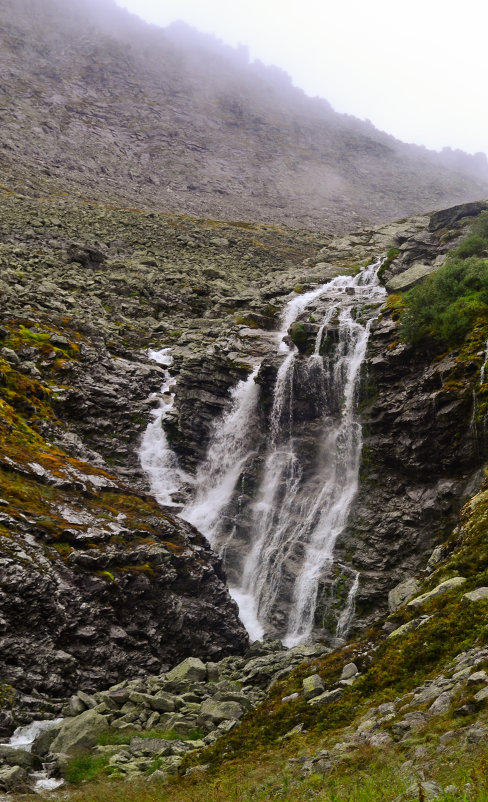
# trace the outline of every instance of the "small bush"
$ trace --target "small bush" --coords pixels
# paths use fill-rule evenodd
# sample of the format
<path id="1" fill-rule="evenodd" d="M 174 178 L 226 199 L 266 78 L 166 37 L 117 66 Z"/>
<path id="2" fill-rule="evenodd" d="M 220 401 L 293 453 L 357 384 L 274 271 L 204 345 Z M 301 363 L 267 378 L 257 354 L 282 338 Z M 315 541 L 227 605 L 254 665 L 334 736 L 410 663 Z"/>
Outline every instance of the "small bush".
<path id="1" fill-rule="evenodd" d="M 477 256 L 482 254 L 487 249 L 488 243 L 484 237 L 476 234 L 473 234 L 465 239 L 453 252 L 453 256 L 463 259 L 469 258 L 471 256 Z"/>
<path id="2" fill-rule="evenodd" d="M 464 259 L 451 257 L 439 271 L 405 294 L 406 309 L 401 320 L 401 336 L 409 342 L 417 342 L 428 335 L 452 345 L 461 343 L 475 321 L 488 316 L 488 261 L 473 257 Z"/>
<path id="3" fill-rule="evenodd" d="M 401 319 L 401 333 L 404 341 L 415 342 L 429 336 L 451 345 L 456 345 L 461 343 L 476 321 L 481 319 L 484 323 L 488 318 L 488 260 L 479 257 L 488 250 L 488 212 L 484 212 L 472 223 L 470 233 L 456 249 L 449 254 L 443 267 L 420 284 L 405 293 L 404 298 L 406 308 Z"/>

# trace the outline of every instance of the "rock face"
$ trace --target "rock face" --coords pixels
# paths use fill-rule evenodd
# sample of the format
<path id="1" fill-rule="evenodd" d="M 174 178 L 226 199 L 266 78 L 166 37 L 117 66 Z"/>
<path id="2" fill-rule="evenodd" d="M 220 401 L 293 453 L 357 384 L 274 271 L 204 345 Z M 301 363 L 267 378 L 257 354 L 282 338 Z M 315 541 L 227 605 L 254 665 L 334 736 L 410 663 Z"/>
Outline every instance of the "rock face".
<path id="1" fill-rule="evenodd" d="M 448 533 L 463 502 L 476 487 L 477 473 L 485 458 L 487 445 L 484 428 L 476 419 L 477 390 L 486 344 L 475 332 L 464 350 L 440 355 L 435 346 L 407 346 L 399 341 L 397 299 L 392 295 L 371 333 L 360 391 L 364 441 L 360 476 L 361 482 L 349 522 L 336 547 L 337 565 L 350 565 L 361 574 L 356 604 L 359 627 L 386 608 L 388 592 L 405 577 L 418 571 L 437 542 Z M 400 278 L 420 260 L 429 268 L 442 262 L 448 249 L 457 243 L 473 216 L 487 208 L 486 202 L 454 208 L 444 215 L 420 216 L 401 223 L 329 241 L 313 259 L 325 276 L 336 264 L 351 265 L 369 260 L 393 247 L 398 256 L 383 268 L 383 279 L 387 284 L 394 277 Z M 319 300 L 307 308 L 290 332 L 301 354 L 294 371 L 294 425 L 302 447 L 311 453 L 321 433 L 321 409 L 315 409 L 307 359 L 314 347 L 318 324 L 324 311 Z M 226 347 L 235 360 L 239 353 L 243 361 L 264 357 L 257 379 L 260 385 L 261 420 L 257 419 L 253 436 L 269 427 L 270 404 L 280 361 L 273 356 L 265 330 L 255 330 L 252 340 L 243 329 Z M 191 453 L 194 464 L 201 460 L 202 442 L 192 434 L 192 411 L 187 399 L 198 397 L 205 369 L 203 355 L 192 363 L 192 371 L 185 371 L 181 389 L 177 387 L 173 445 L 186 461 Z M 339 611 L 352 584 L 351 574 L 338 567 L 321 585 L 316 624 L 333 636 Z M 230 526 L 234 524 L 233 516 L 240 510 L 239 543 L 242 552 L 249 534 L 242 511 L 255 494 L 262 457 L 258 457 L 243 473 L 234 500 L 227 511 Z M 238 568 L 243 554 L 233 555 L 227 546 L 228 571 L 233 583 L 239 582 Z M 292 578 L 301 559 L 288 556 L 284 570 Z M 276 623 L 281 633 L 279 610 L 285 611 L 290 600 L 284 596 L 277 602 Z M 222 393 L 218 378 L 214 386 L 215 397 Z M 211 374 L 205 374 L 205 390 L 210 389 Z M 451 229 L 439 228 L 443 220 L 450 221 Z M 252 448 L 263 448 L 258 438 Z M 207 406 L 207 419 L 213 412 Z"/>
<path id="2" fill-rule="evenodd" d="M 110 204 L 141 207 L 222 219 L 264 221 L 311 229 L 345 230 L 487 195 L 488 167 L 484 155 L 442 154 L 399 142 L 366 122 L 333 112 L 327 101 L 308 98 L 281 69 L 250 62 L 245 48 L 232 49 L 179 23 L 161 31 L 146 24 L 109 2 L 48 0 L 3 0 L 1 11 L 2 40 L 0 66 L 8 80 L 2 100 L 6 115 L 3 126 L 2 181 L 9 187 L 27 194 L 65 193 Z M 83 261 L 92 268 L 100 258 L 95 245 Z M 215 240 L 227 239 L 216 232 Z"/>
<path id="3" fill-rule="evenodd" d="M 258 227 L 244 228 L 87 207 L 83 212 L 63 199 L 45 207 L 37 201 L 9 195 L 2 200 L 0 367 L 1 434 L 2 438 L 0 520 L 3 589 L 1 604 L 2 681 L 24 695 L 33 689 L 60 698 L 78 687 L 89 693 L 123 677 L 126 671 L 141 676 L 170 667 L 186 656 L 216 659 L 244 648 L 248 640 L 225 588 L 223 567 L 201 536 L 143 493 L 147 486 L 138 463 L 137 448 L 162 382 L 162 370 L 144 351 L 148 346 L 173 348 L 176 404 L 166 424 L 168 436 L 184 467 L 191 472 L 200 464 L 216 421 L 229 406 L 229 389 L 262 358 L 260 427 L 266 420 L 278 363 L 269 357 L 275 351 L 277 318 L 286 300 L 396 245 L 400 255 L 385 269 L 385 282 L 418 261 L 432 265 L 465 230 L 467 211 L 451 210 L 452 230 L 438 229 L 426 215 L 339 238 Z M 408 348 L 398 343 L 394 304 L 389 304 L 373 331 L 361 392 L 365 425 L 361 488 L 346 531 L 338 544 L 337 560 L 361 572 L 357 604 L 358 628 L 386 607 L 388 591 L 407 575 L 415 574 L 452 522 L 485 451 L 484 432 L 473 421 L 473 397 L 484 355 L 484 343 L 468 345 L 467 358 Z M 319 629 L 333 635 L 337 618 L 333 585 L 324 579 Z M 319 434 L 305 381 L 297 409 L 302 422 L 304 446 Z M 299 322 L 304 334 L 297 363 L 298 377 L 318 329 L 307 311 Z M 32 696 L 31 711 L 42 710 L 43 699 Z M 6 731 L 12 726 L 12 715 L 2 712 Z M 253 490 L 251 472 L 245 492 Z"/>

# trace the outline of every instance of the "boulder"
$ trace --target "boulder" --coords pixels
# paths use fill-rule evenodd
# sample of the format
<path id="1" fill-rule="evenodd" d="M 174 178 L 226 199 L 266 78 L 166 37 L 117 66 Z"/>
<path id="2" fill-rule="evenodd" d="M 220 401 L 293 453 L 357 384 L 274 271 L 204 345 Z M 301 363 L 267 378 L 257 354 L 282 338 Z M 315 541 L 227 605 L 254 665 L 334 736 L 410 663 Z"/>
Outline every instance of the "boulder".
<path id="1" fill-rule="evenodd" d="M 420 583 L 413 577 L 408 577 L 389 591 L 388 598 L 388 604 L 390 612 L 393 612 L 402 606 L 417 593 L 420 587 Z"/>
<path id="2" fill-rule="evenodd" d="M 219 702 L 212 699 L 206 699 L 203 703 L 198 721 L 203 723 L 209 721 L 214 724 L 219 724 L 224 721 L 235 721 L 240 719 L 244 712 L 241 706 L 236 702 L 231 701 Z"/>
<path id="3" fill-rule="evenodd" d="M 336 701 L 341 698 L 343 692 L 343 688 L 337 688 L 331 691 L 327 691 L 309 700 L 308 704 L 315 706 L 316 705 L 329 704 Z"/>
<path id="4" fill-rule="evenodd" d="M 446 580 L 431 590 L 411 600 L 407 605 L 407 609 L 414 609 L 421 606 L 429 600 L 459 587 L 466 582 L 465 577 L 457 576 Z"/>
<path id="5" fill-rule="evenodd" d="M 438 264 L 426 264 L 416 263 L 406 270 L 399 274 L 389 279 L 386 284 L 386 288 L 389 293 L 394 293 L 407 290 L 419 283 L 428 276 L 438 271 L 442 265 Z"/>
<path id="6" fill-rule="evenodd" d="M 167 679 L 171 682 L 185 681 L 190 682 L 202 682 L 206 680 L 207 674 L 207 669 L 203 662 L 198 658 L 188 657 L 170 671 L 167 675 Z"/>
<path id="7" fill-rule="evenodd" d="M 61 722 L 51 729 L 40 732 L 34 740 L 31 747 L 31 753 L 42 757 L 50 752 L 52 743 L 59 733 L 61 726 Z"/>
<path id="8" fill-rule="evenodd" d="M 485 702 L 488 698 L 488 687 L 486 687 L 478 691 L 474 696 L 474 700 L 478 703 Z"/>
<path id="9" fill-rule="evenodd" d="M 0 763 L 3 763 L 9 766 L 19 766 L 27 770 L 36 770 L 41 768 L 41 764 L 38 757 L 23 749 L 13 748 L 9 746 L 0 745 Z"/>
<path id="10" fill-rule="evenodd" d="M 142 753 L 163 756 L 172 754 L 172 745 L 175 743 L 165 739 L 153 738 L 144 738 L 135 736 L 130 741 L 130 751 L 134 754 Z"/>
<path id="11" fill-rule="evenodd" d="M 323 693 L 325 689 L 324 683 L 321 678 L 318 674 L 314 674 L 303 679 L 302 686 L 303 684 L 303 696 L 307 701 Z"/>
<path id="12" fill-rule="evenodd" d="M 488 599 L 488 587 L 481 587 L 474 590 L 463 595 L 461 600 L 464 602 L 474 602 L 483 601 Z"/>
<path id="13" fill-rule="evenodd" d="M 93 710 L 88 710 L 73 718 L 65 719 L 61 725 L 59 732 L 51 745 L 51 751 L 54 753 L 69 753 L 78 750 L 91 748 L 95 745 L 100 734 L 108 728 L 108 723 L 106 718 Z"/>
<path id="14" fill-rule="evenodd" d="M 343 680 L 348 680 L 354 677 L 358 674 L 358 668 L 355 663 L 351 662 L 351 663 L 346 664 L 343 668 L 340 679 Z"/>
<path id="15" fill-rule="evenodd" d="M 0 768 L 0 789 L 9 792 L 14 791 L 27 791 L 26 784 L 28 775 L 26 770 L 20 766 L 17 765 Z"/>
<path id="16" fill-rule="evenodd" d="M 394 630 L 388 635 L 388 639 L 392 639 L 410 633 L 408 632 L 414 631 L 425 624 L 433 616 L 423 616 L 421 617 L 407 622 Z"/>

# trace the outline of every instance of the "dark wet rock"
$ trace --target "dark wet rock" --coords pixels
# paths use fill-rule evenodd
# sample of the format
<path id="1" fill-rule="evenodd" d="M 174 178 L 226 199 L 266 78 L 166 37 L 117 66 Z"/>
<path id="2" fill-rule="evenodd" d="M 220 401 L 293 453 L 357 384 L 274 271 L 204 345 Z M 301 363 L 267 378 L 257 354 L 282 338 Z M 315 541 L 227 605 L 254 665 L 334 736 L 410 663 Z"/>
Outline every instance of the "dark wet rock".
<path id="1" fill-rule="evenodd" d="M 488 203 L 485 201 L 474 201 L 476 202 L 460 204 L 456 206 L 433 213 L 430 217 L 429 226 L 429 231 L 436 231 L 440 229 L 447 229 L 451 228 L 465 218 L 475 217 L 488 208 Z"/>

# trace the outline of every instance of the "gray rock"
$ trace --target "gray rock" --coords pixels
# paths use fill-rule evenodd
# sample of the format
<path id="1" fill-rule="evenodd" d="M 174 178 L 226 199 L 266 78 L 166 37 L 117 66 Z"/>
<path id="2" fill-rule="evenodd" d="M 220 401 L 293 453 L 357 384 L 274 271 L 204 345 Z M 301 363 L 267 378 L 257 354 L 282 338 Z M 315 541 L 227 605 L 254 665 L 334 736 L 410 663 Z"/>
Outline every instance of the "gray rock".
<path id="1" fill-rule="evenodd" d="M 466 578 L 459 576 L 457 576 L 444 581 L 431 590 L 411 600 L 407 605 L 407 609 L 415 609 L 421 606 L 428 601 L 454 589 L 458 588 L 466 582 Z"/>
<path id="2" fill-rule="evenodd" d="M 488 687 L 486 687 L 478 691 L 474 696 L 474 700 L 478 703 L 485 702 L 488 698 Z"/>
<path id="3" fill-rule="evenodd" d="M 468 677 L 467 682 L 468 686 L 473 685 L 480 683 L 488 684 L 488 675 L 485 670 L 481 670 L 473 673 Z"/>
<path id="4" fill-rule="evenodd" d="M 26 770 L 20 766 L 16 765 L 17 766 L 6 767 L 0 768 L 0 789 L 9 792 L 18 792 L 27 790 L 26 786 L 28 775 Z"/>
<path id="5" fill-rule="evenodd" d="M 207 674 L 207 678 L 208 682 L 213 682 L 217 683 L 219 681 L 220 677 L 218 664 L 213 662 L 209 662 L 206 664 Z"/>
<path id="6" fill-rule="evenodd" d="M 204 682 L 207 677 L 207 669 L 203 662 L 198 658 L 188 657 L 174 668 L 167 674 L 167 678 L 170 682 L 181 681 L 191 681 Z"/>
<path id="7" fill-rule="evenodd" d="M 325 688 L 324 684 L 321 678 L 318 674 L 314 674 L 303 679 L 302 683 L 303 689 L 303 696 L 307 701 L 313 698 L 322 694 Z"/>
<path id="8" fill-rule="evenodd" d="M 341 698 L 343 692 L 343 688 L 337 688 L 330 691 L 327 691 L 311 699 L 308 703 L 313 706 L 319 706 L 325 704 L 329 704 L 336 701 Z"/>
<path id="9" fill-rule="evenodd" d="M 448 692 L 442 692 L 437 698 L 430 707 L 428 712 L 435 715 L 442 715 L 446 713 L 449 709 L 452 703 L 453 697 L 452 693 Z"/>
<path id="10" fill-rule="evenodd" d="M 16 352 L 9 348 L 4 347 L 0 349 L 0 357 L 1 357 L 8 362 L 13 365 L 17 365 L 21 362 Z"/>
<path id="11" fill-rule="evenodd" d="M 87 707 L 78 694 L 71 696 L 69 701 L 68 708 L 70 716 L 74 716 L 78 715 L 88 708 Z"/>
<path id="12" fill-rule="evenodd" d="M 40 733 L 34 740 L 30 750 L 32 754 L 43 757 L 50 752 L 52 743 L 59 733 L 61 726 L 61 722 L 50 729 Z"/>
<path id="13" fill-rule="evenodd" d="M 420 584 L 414 577 L 409 577 L 397 585 L 391 590 L 389 591 L 388 598 L 388 604 L 390 612 L 393 612 L 402 606 L 418 592 Z"/>
<path id="14" fill-rule="evenodd" d="M 202 703 L 200 715 L 197 721 L 202 722 L 209 721 L 215 725 L 227 720 L 235 721 L 240 719 L 244 712 L 241 706 L 236 702 L 217 702 L 212 699 L 207 699 Z"/>
<path id="15" fill-rule="evenodd" d="M 343 680 L 349 680 L 356 676 L 359 670 L 355 663 L 350 662 L 343 667 L 340 679 Z"/>
<path id="16" fill-rule="evenodd" d="M 474 602 L 483 601 L 488 599 L 488 587 L 481 587 L 474 590 L 463 595 L 461 600 L 464 602 Z"/>
<path id="17" fill-rule="evenodd" d="M 419 797 L 419 786 L 421 787 L 425 797 L 428 800 L 436 800 L 442 792 L 442 787 L 437 782 L 431 781 L 421 781 L 410 786 L 409 786 L 406 792 L 409 797 L 417 800 Z"/>
<path id="18" fill-rule="evenodd" d="M 84 706 L 84 708 L 92 709 L 96 707 L 97 703 L 96 699 L 92 696 L 86 693 L 81 690 L 80 689 L 77 693 L 78 698 L 80 699 Z"/>
<path id="19" fill-rule="evenodd" d="M 3 763 L 9 766 L 20 766 L 27 770 L 36 770 L 42 767 L 38 756 L 22 749 L 12 748 L 8 746 L 0 745 L 0 763 Z"/>
<path id="20" fill-rule="evenodd" d="M 58 753 L 68 754 L 74 751 L 84 749 L 89 749 L 95 745 L 100 734 L 108 728 L 108 723 L 106 718 L 93 710 L 87 710 L 78 716 L 71 718 L 65 719 L 60 726 L 59 732 L 51 745 L 51 752 Z"/>
<path id="21" fill-rule="evenodd" d="M 166 756 L 172 754 L 173 745 L 178 742 L 164 739 L 154 738 L 144 738 L 135 736 L 130 741 L 130 750 L 132 754 L 146 754 Z"/>
<path id="22" fill-rule="evenodd" d="M 436 272 L 440 269 L 441 265 L 437 264 L 423 264 L 417 263 L 408 269 L 397 275 L 389 279 L 386 284 L 387 291 L 393 293 L 407 290 L 419 283 L 428 276 Z"/>
<path id="23" fill-rule="evenodd" d="M 404 634 L 408 634 L 409 632 L 414 631 L 424 625 L 433 616 L 423 616 L 421 617 L 407 622 L 391 632 L 388 636 L 388 639 L 392 639 L 403 636 Z"/>

